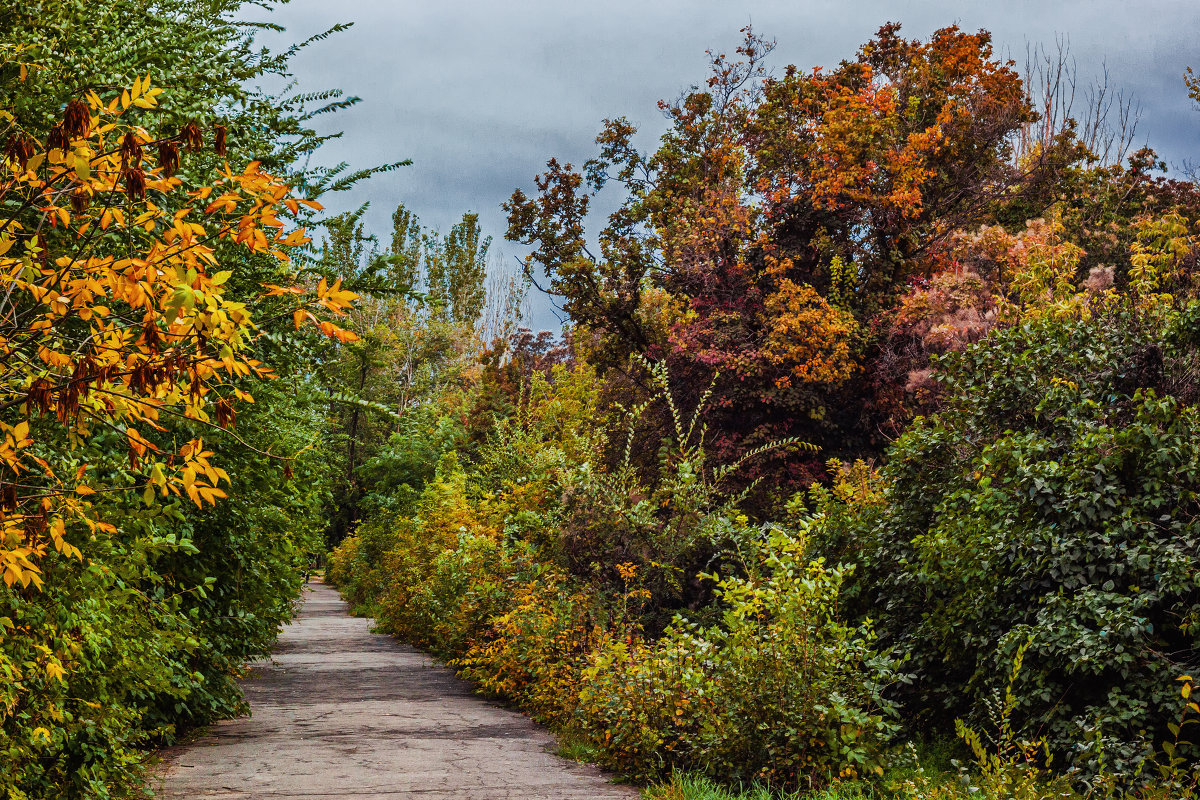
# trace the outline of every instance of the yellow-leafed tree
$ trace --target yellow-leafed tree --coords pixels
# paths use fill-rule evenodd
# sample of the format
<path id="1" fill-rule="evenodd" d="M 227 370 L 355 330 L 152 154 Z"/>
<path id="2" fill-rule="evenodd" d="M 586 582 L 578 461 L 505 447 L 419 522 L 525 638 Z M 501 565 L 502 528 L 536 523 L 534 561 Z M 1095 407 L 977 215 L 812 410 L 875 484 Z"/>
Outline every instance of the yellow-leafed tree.
<path id="1" fill-rule="evenodd" d="M 304 230 L 288 223 L 308 201 L 293 197 L 288 186 L 253 162 L 236 171 L 226 164 L 215 179 L 189 186 L 179 174 L 184 153 L 210 147 L 224 157 L 226 132 L 219 124 L 203 131 L 195 122 L 158 137 L 126 119 L 131 109 L 153 110 L 161 93 L 146 76 L 107 100 L 92 92 L 70 103 L 43 143 L 21 131 L 13 115 L 0 110 L 0 129 L 7 140 L 0 183 L 0 357 L 0 568 L 6 586 L 40 587 L 40 561 L 50 550 L 75 559 L 86 557 L 67 531 L 111 532 L 112 527 L 92 511 L 96 496 L 107 488 L 89 483 L 87 463 L 67 475 L 55 469 L 45 452 L 69 448 L 101 429 L 119 432 L 126 441 L 131 468 L 143 477 L 146 503 L 157 494 L 186 496 L 198 506 L 223 498 L 229 478 L 199 437 L 166 447 L 152 443 L 153 431 L 165 432 L 164 418 L 173 416 L 224 428 L 234 419 L 236 403 L 253 401 L 243 380 L 271 376 L 271 369 L 250 355 L 259 329 L 249 304 L 225 296 L 232 271 L 222 269 L 222 248 L 240 247 L 287 263 L 289 250 L 308 243 Z M 309 323 L 342 342 L 354 336 L 331 322 L 355 297 L 337 282 L 270 284 L 260 290 L 270 313 L 292 316 L 297 328 Z"/>

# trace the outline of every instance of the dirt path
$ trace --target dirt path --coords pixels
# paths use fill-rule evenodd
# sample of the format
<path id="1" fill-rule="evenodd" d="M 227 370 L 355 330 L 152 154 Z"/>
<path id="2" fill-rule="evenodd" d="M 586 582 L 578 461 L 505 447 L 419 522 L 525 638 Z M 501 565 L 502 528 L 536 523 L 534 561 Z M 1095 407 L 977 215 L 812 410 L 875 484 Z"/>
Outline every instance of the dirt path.
<path id="1" fill-rule="evenodd" d="M 217 724 L 203 739 L 165 752 L 167 767 L 160 793 L 171 800 L 257 798 L 420 798 L 424 800 L 503 800 L 636 798 L 635 789 L 611 784 L 599 770 L 554 756 L 552 738 L 522 715 L 473 696 L 470 687 L 422 653 L 387 636 L 370 633 L 370 620 L 352 618 L 333 589 L 313 583 L 298 620 L 284 631 L 271 661 L 256 665 L 246 689 L 253 715 Z"/>

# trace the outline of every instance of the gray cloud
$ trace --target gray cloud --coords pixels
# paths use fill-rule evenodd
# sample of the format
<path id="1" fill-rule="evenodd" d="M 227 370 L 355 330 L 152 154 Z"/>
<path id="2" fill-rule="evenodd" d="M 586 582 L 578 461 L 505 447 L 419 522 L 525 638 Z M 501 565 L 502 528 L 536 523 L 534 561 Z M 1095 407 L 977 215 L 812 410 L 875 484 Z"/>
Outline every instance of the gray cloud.
<path id="1" fill-rule="evenodd" d="M 1148 143 L 1173 164 L 1200 157 L 1200 116 L 1187 101 L 1181 75 L 1189 64 L 1200 68 L 1200 5 L 1193 0 L 1128 3 L 1108 0 L 969 2 L 834 2 L 827 0 L 640 0 L 575 0 L 403 2 L 380 0 L 293 0 L 269 17 L 287 28 L 286 35 L 263 40 L 276 45 L 301 39 L 339 22 L 353 21 L 355 27 L 304 52 L 295 62 L 296 77 L 305 89 L 336 87 L 364 98 L 360 105 L 321 124 L 345 134 L 321 152 L 327 164 L 345 160 L 357 166 L 411 158 L 415 165 L 374 179 L 332 205 L 350 209 L 370 200 L 369 226 L 385 235 L 396 202 L 403 202 L 430 224 L 446 229 L 466 210 L 479 211 L 484 228 L 510 256 L 521 249 L 502 240 L 505 224 L 500 205 L 518 185 L 527 189 L 550 155 L 578 163 L 592 155 L 592 140 L 603 118 L 625 115 L 641 127 L 643 146 L 650 147 L 665 125 L 655 104 L 706 78 L 707 48 L 733 50 L 746 23 L 779 42 L 771 62 L 778 69 L 791 62 L 803 68 L 832 64 L 849 57 L 887 20 L 901 21 L 908 36 L 923 37 L 948 24 L 992 30 L 997 51 L 1023 64 L 1027 46 L 1067 37 L 1082 79 L 1091 80 L 1107 68 L 1113 86 L 1135 97 L 1143 107 L 1138 144 Z M 541 303 L 535 321 L 548 326 L 553 320 Z"/>

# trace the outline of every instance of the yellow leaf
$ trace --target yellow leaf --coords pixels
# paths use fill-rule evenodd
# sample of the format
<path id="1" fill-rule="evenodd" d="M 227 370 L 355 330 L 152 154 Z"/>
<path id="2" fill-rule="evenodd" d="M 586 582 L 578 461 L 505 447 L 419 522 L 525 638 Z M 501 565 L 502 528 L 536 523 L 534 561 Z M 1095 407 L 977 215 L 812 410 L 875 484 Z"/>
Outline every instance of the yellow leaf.
<path id="1" fill-rule="evenodd" d="M 66 683 L 64 678 L 66 671 L 58 662 L 51 661 L 46 664 L 45 670 L 47 677 L 52 680 L 57 680 L 64 684 Z"/>
<path id="2" fill-rule="evenodd" d="M 75 492 L 82 496 L 88 496 L 96 494 L 95 490 L 92 489 L 86 485 L 82 484 L 75 487 Z"/>

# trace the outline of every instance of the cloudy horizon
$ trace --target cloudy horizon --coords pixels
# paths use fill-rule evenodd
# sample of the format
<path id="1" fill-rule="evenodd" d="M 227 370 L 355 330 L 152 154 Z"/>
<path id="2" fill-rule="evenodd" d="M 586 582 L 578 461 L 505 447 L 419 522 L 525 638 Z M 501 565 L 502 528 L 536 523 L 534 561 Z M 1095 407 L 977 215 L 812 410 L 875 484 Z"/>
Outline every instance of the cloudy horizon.
<path id="1" fill-rule="evenodd" d="M 493 249 L 511 259 L 525 249 L 502 240 L 506 225 L 500 205 L 518 187 L 528 190 L 550 156 L 578 164 L 594 153 L 593 139 L 604 118 L 626 116 L 640 128 L 639 145 L 649 150 L 667 125 L 656 105 L 707 78 L 706 48 L 732 52 L 746 24 L 778 44 L 768 63 L 775 72 L 792 63 L 803 69 L 851 58 L 885 21 L 899 21 L 907 38 L 923 38 L 945 25 L 991 30 L 997 55 L 1014 59 L 1023 70 L 1027 48 L 1067 42 L 1082 84 L 1089 85 L 1107 74 L 1111 90 L 1132 98 L 1142 109 L 1135 145 L 1149 144 L 1174 167 L 1200 157 L 1200 115 L 1188 100 L 1182 77 L 1188 64 L 1200 69 L 1200 4 L 1180 2 L 1121 4 L 1113 2 L 865 2 L 847 3 L 768 0 L 734 3 L 705 0 L 530 2 L 515 3 L 451 0 L 437 5 L 361 0 L 330 4 L 316 0 L 293 0 L 266 17 L 287 30 L 262 39 L 275 48 L 320 32 L 341 21 L 354 26 L 300 53 L 292 66 L 303 91 L 337 88 L 363 99 L 357 106 L 318 123 L 322 132 L 344 131 L 318 153 L 321 163 L 349 162 L 355 168 L 411 158 L 412 166 L 375 176 L 348 196 L 327 199 L 332 211 L 349 210 L 369 200 L 368 229 L 386 237 L 395 205 L 401 201 L 431 227 L 447 229 L 467 210 L 478 212 L 484 232 L 494 237 Z M 534 327 L 554 327 L 554 317 L 545 301 L 534 303 Z"/>

